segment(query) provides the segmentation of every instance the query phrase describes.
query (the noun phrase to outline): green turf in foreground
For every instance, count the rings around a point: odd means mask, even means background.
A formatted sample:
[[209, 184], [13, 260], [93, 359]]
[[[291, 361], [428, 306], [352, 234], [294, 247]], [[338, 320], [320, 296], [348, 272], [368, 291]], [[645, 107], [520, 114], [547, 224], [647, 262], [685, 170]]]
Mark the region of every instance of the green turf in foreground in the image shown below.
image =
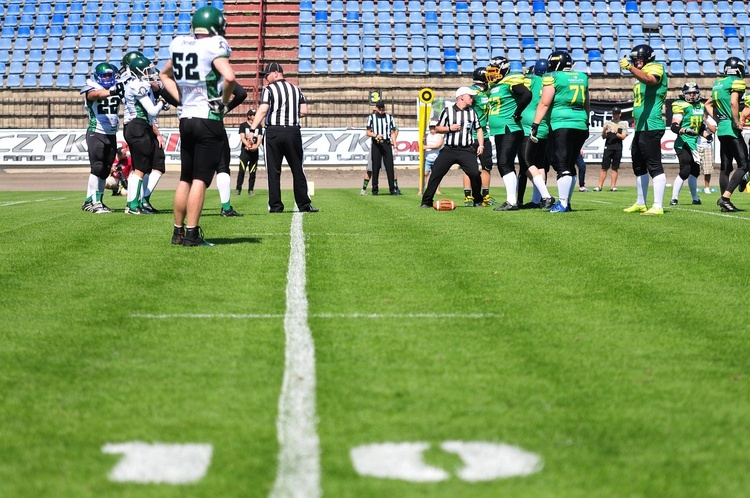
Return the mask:
[[[354, 190], [318, 190], [314, 203], [322, 212], [304, 216], [310, 325], [316, 342], [318, 410], [324, 496], [341, 497], [655, 497], [743, 497], [749, 487], [750, 438], [747, 434], [749, 328], [743, 317], [748, 283], [744, 258], [750, 214], [720, 216], [713, 196], [704, 196], [705, 206], [679, 206], [653, 218], [621, 213], [635, 198], [634, 192], [574, 194], [573, 213], [512, 212], [465, 208], [443, 213], [419, 209], [414, 189], [399, 197], [362, 197]], [[0, 320], [0, 496], [267, 496], [275, 478], [277, 450], [275, 421], [284, 363], [283, 319], [135, 318], [131, 314], [283, 314], [291, 215], [267, 215], [264, 195], [232, 199], [244, 218], [222, 219], [211, 191], [202, 225], [215, 248], [171, 247], [171, 214], [143, 217], [82, 214], [77, 192], [0, 193]], [[542, 456], [544, 470], [528, 477], [469, 484], [455, 477], [440, 483], [420, 484], [358, 476], [348, 455], [352, 447], [370, 443], [424, 441], [437, 446], [445, 440], [506, 442]], [[104, 443], [129, 441], [213, 444], [213, 459], [204, 480], [189, 486], [116, 484], [106, 478], [118, 458], [100, 453]], [[432, 449], [426, 459], [452, 472], [458, 461], [451, 455]], [[170, 206], [172, 193], [160, 192], [153, 199], [157, 207]], [[485, 318], [440, 318], [440, 314], [492, 314]], [[106, 198], [111, 208], [122, 209], [125, 201]], [[431, 319], [403, 317], [415, 313], [435, 314]], [[400, 317], [350, 318], [365, 313]], [[459, 189], [446, 189], [455, 201], [461, 198]], [[743, 194], [735, 202], [741, 208], [750, 204]]]

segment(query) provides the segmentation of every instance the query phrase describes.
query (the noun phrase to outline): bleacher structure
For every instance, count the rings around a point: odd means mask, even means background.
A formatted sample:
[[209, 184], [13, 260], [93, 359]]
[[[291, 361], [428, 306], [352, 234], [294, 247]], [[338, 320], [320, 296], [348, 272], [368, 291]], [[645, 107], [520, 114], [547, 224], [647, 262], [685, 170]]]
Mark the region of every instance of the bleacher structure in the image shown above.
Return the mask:
[[748, 25], [748, 5], [743, 1], [619, 1], [554, 0], [514, 1], [473, 0], [469, 1], [383, 1], [318, 1], [302, 0], [300, 4], [299, 73], [304, 74], [470, 74], [477, 65], [485, 65], [495, 55], [506, 56], [517, 71], [556, 50], [570, 51], [576, 68], [594, 75], [621, 75], [618, 60], [637, 44], [648, 43], [655, 49], [658, 61], [666, 62], [670, 75], [715, 75], [718, 65], [731, 55], [746, 60], [745, 30]]

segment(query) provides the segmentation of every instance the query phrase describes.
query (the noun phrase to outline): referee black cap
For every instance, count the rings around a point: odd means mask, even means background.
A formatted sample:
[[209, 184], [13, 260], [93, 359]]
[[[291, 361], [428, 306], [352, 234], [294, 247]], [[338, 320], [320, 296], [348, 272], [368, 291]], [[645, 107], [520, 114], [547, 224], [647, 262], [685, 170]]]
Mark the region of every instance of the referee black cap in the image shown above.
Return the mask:
[[384, 101], [380, 100], [375, 105], [376, 108], [381, 109], [385, 109], [386, 107]]
[[611, 109], [612, 113], [620, 113], [621, 111], [622, 110], [618, 107], [614, 107]]
[[260, 74], [264, 76], [273, 72], [278, 72], [283, 74], [283, 69], [279, 63], [275, 62], [270, 62]]

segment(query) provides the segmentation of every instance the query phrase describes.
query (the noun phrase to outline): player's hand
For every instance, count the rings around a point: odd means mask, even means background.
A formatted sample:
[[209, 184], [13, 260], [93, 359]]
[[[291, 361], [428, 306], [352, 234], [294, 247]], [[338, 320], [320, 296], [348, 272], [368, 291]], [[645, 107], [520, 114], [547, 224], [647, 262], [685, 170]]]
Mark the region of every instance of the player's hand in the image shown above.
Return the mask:
[[208, 104], [212, 112], [220, 116], [224, 115], [226, 111], [226, 106], [221, 98], [216, 98], [214, 99], [208, 100]]
[[165, 111], [169, 110], [171, 107], [169, 103], [162, 97], [159, 98], [159, 99], [162, 103], [162, 110]]
[[539, 124], [535, 123], [534, 122], [531, 126], [531, 130], [529, 135], [529, 139], [534, 143], [538, 143], [539, 140], [537, 136]]
[[110, 96], [119, 96], [122, 98], [124, 95], [124, 84], [120, 82], [118, 82], [109, 90]]
[[482, 145], [480, 144], [477, 149], [477, 156], [481, 156], [483, 154], [484, 150], [484, 145]]
[[698, 132], [691, 128], [684, 128], [683, 127], [682, 132], [684, 135], [693, 136], [697, 136], [698, 134]]
[[626, 58], [622, 58], [619, 62], [620, 67], [624, 70], [631, 70], [633, 66], [632, 65], [630, 61]]
[[513, 120], [516, 122], [520, 122], [522, 118], [522, 116], [521, 115], [516, 113], [516, 114], [513, 115]]

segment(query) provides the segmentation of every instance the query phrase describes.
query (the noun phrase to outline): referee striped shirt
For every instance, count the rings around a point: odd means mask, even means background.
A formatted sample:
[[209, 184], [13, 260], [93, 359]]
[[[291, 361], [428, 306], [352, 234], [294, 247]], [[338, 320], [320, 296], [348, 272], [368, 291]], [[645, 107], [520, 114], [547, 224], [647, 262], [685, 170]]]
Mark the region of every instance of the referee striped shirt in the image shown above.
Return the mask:
[[449, 147], [470, 147], [474, 144], [473, 132], [481, 127], [478, 116], [472, 106], [462, 110], [456, 104], [448, 108], [444, 108], [438, 119], [438, 126], [450, 128], [454, 124], [462, 125], [460, 131], [448, 131], [445, 135], [445, 145]]
[[261, 98], [261, 104], [267, 104], [269, 107], [265, 120], [265, 126], [300, 126], [300, 106], [307, 101], [299, 88], [283, 79], [270, 84], [264, 88]]
[[385, 114], [380, 114], [376, 112], [369, 116], [366, 128], [371, 131], [376, 135], [380, 135], [383, 137], [383, 141], [390, 142], [391, 138], [391, 132], [398, 129], [391, 115]]

